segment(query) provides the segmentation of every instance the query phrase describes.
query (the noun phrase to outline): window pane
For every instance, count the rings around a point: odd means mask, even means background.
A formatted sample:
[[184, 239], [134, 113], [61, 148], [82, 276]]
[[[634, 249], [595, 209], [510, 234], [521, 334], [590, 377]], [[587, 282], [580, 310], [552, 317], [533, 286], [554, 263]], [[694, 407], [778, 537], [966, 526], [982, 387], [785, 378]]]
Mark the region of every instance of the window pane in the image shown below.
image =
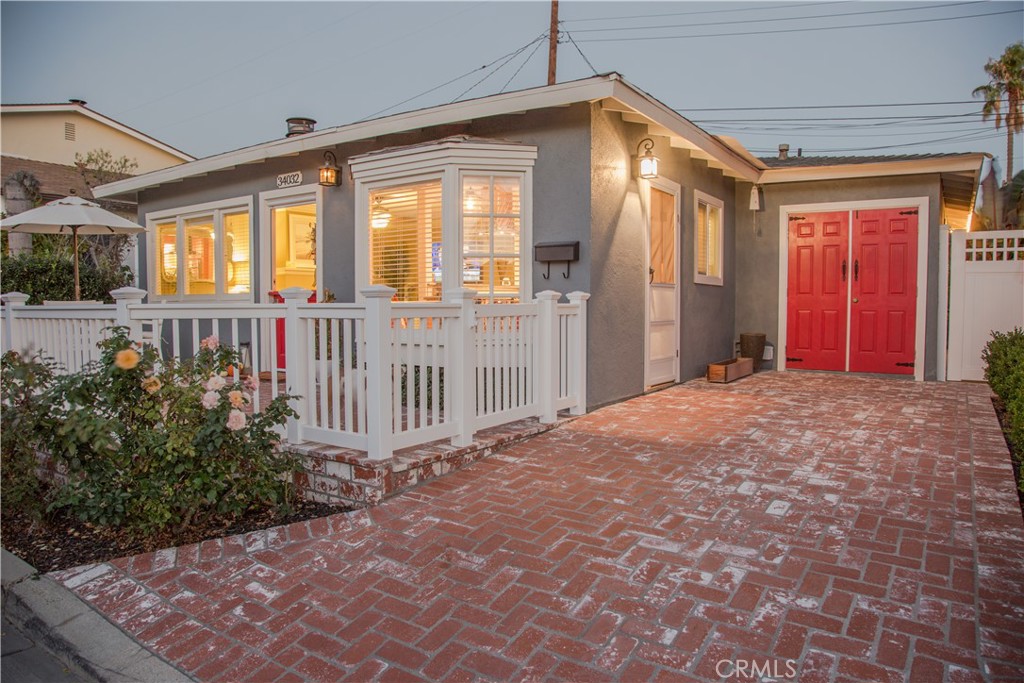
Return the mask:
[[477, 254], [481, 253], [485, 254], [490, 251], [490, 219], [486, 217], [468, 217], [464, 219], [463, 251], [467, 254], [473, 253]]
[[157, 245], [158, 245], [156, 270], [157, 274], [156, 283], [156, 295], [173, 295], [177, 293], [177, 282], [178, 260], [176, 226], [176, 222], [157, 224]]
[[707, 256], [708, 248], [708, 206], [703, 202], [698, 202], [696, 231], [697, 239], [697, 273], [701, 275], [708, 275], [708, 260]]
[[250, 252], [250, 237], [249, 216], [246, 212], [241, 213], [225, 215], [223, 219], [224, 232], [225, 292], [229, 294], [249, 294], [251, 281]]
[[665, 192], [651, 188], [650, 266], [653, 270], [652, 283], [672, 284], [675, 282], [675, 205], [674, 196]]
[[495, 213], [518, 216], [520, 213], [520, 178], [516, 177], [500, 177], [495, 177], [494, 195]]
[[370, 192], [370, 204], [368, 220], [370, 227], [370, 284], [383, 284], [396, 289], [395, 301], [437, 301], [441, 299], [441, 180], [391, 187]]
[[491, 209], [490, 196], [490, 176], [465, 176], [463, 180], [463, 213], [467, 215], [476, 214], [489, 214]]
[[518, 256], [519, 252], [520, 222], [518, 218], [509, 218], [499, 217], [495, 219], [494, 250], [494, 254], [501, 254]]
[[494, 295], [492, 301], [496, 303], [514, 303], [519, 301], [520, 285], [520, 258], [495, 258], [493, 262], [493, 289]]
[[718, 207], [708, 206], [708, 274], [715, 277], [721, 277], [721, 265], [720, 261], [721, 249], [721, 212]]
[[212, 216], [202, 218], [188, 219], [185, 226], [186, 254], [185, 293], [189, 294], [212, 295], [216, 293], [214, 278], [215, 250], [214, 228]]
[[292, 287], [316, 289], [316, 246], [317, 216], [315, 203], [309, 203], [275, 208], [272, 215], [272, 225], [271, 230], [273, 250], [272, 289], [279, 291]]

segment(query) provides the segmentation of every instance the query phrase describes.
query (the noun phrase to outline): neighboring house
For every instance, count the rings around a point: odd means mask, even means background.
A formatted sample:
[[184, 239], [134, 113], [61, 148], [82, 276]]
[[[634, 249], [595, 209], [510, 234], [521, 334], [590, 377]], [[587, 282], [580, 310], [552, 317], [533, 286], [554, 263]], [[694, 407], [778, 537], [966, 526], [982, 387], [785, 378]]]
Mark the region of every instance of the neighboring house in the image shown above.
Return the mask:
[[[88, 108], [85, 101], [73, 99], [67, 103], [51, 104], [5, 104], [0, 107], [0, 152], [0, 175], [3, 181], [3, 212], [12, 214], [19, 213], [37, 204], [74, 194], [87, 199], [94, 199], [92, 191], [75, 164], [76, 154], [83, 156], [94, 150], [107, 150], [114, 159], [125, 157], [138, 163], [137, 173], [145, 173], [194, 160], [192, 156]], [[109, 210], [134, 218], [137, 211], [133, 200], [106, 200], [100, 203]], [[11, 235], [15, 239], [31, 240], [28, 235]]]
[[[787, 321], [794, 272], [819, 273], [796, 284], [829, 289], [839, 280], [845, 250], [847, 282], [881, 276], [908, 289], [894, 313], [878, 302], [873, 315], [894, 325], [857, 326], [859, 353], [879, 356], [870, 372], [909, 372], [919, 379], [936, 378], [940, 223], [965, 229], [983, 154], [825, 161], [799, 158], [784, 168], [752, 156], [736, 142], [709, 134], [614, 73], [581, 80], [450, 104], [318, 131], [309, 126], [306, 132], [97, 187], [97, 197], [138, 200], [140, 221], [147, 225], [139, 273], [152, 301], [273, 301], [273, 291], [300, 285], [351, 303], [368, 284], [389, 284], [400, 301], [439, 301], [453, 288], [470, 287], [486, 302], [526, 301], [542, 290], [589, 292], [588, 404], [593, 407], [636, 395], [656, 386], [702, 375], [708, 363], [731, 357], [739, 332], [765, 332], [779, 350], [779, 367], [796, 367], [784, 340], [820, 339], [825, 320], [830, 367], [846, 369], [847, 328], [832, 322], [851, 308], [836, 299], [829, 310], [804, 310], [806, 301], [794, 302], [795, 322]], [[893, 209], [897, 217], [870, 214], [903, 231], [903, 242], [865, 245], [850, 230], [865, 231], [866, 212]], [[656, 178], [640, 178], [638, 158], [649, 148], [661, 161]], [[340, 166], [340, 187], [318, 185], [318, 172]], [[895, 344], [899, 366], [879, 369]], [[758, 187], [761, 209], [751, 210], [752, 189]], [[812, 255], [790, 266], [790, 252]], [[817, 362], [805, 353], [802, 368]]]

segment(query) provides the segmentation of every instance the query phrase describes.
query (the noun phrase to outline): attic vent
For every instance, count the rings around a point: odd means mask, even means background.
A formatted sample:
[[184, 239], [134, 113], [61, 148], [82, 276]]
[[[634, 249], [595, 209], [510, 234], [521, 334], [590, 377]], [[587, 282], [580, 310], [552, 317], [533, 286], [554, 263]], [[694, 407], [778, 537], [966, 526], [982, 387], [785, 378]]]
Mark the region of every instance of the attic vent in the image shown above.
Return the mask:
[[69, 122], [65, 122], [64, 127], [64, 134], [65, 140], [70, 141], [76, 141], [76, 128], [75, 123]]

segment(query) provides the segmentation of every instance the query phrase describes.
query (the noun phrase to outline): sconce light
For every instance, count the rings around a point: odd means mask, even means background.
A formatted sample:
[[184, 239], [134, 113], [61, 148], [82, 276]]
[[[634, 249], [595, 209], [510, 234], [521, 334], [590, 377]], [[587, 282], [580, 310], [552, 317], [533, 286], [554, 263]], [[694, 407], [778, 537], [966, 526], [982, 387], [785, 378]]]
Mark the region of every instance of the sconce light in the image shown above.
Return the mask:
[[[653, 139], [647, 138], [638, 143], [637, 156], [639, 164], [639, 177], [645, 179], [652, 179], [658, 177], [658, 159], [653, 153]], [[644, 153], [641, 157], [640, 150], [643, 146]]]
[[340, 185], [341, 180], [339, 170], [336, 165], [337, 161], [335, 155], [330, 151], [324, 152], [324, 166], [320, 167], [319, 172], [319, 185], [328, 187]]
[[377, 197], [374, 202], [370, 220], [372, 228], [377, 229], [383, 229], [388, 227], [392, 215], [383, 207], [381, 198]]

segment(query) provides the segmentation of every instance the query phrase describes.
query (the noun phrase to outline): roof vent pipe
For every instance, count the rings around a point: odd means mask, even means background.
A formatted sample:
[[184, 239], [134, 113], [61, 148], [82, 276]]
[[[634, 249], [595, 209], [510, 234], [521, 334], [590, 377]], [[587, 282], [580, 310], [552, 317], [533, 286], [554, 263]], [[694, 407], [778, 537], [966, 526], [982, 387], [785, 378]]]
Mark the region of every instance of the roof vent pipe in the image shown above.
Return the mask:
[[291, 137], [308, 133], [313, 132], [315, 127], [316, 122], [314, 119], [303, 117], [292, 117], [285, 120], [288, 128], [286, 137]]
[[778, 150], [779, 148], [778, 160], [785, 160], [788, 158], [788, 154], [790, 147], [788, 144], [780, 144]]
[[802, 157], [802, 148], [798, 148], [797, 151], [797, 157]]
[[69, 103], [77, 105], [84, 106], [83, 107], [87, 105], [86, 101], [81, 99], [71, 98], [70, 100], [69, 98]]

